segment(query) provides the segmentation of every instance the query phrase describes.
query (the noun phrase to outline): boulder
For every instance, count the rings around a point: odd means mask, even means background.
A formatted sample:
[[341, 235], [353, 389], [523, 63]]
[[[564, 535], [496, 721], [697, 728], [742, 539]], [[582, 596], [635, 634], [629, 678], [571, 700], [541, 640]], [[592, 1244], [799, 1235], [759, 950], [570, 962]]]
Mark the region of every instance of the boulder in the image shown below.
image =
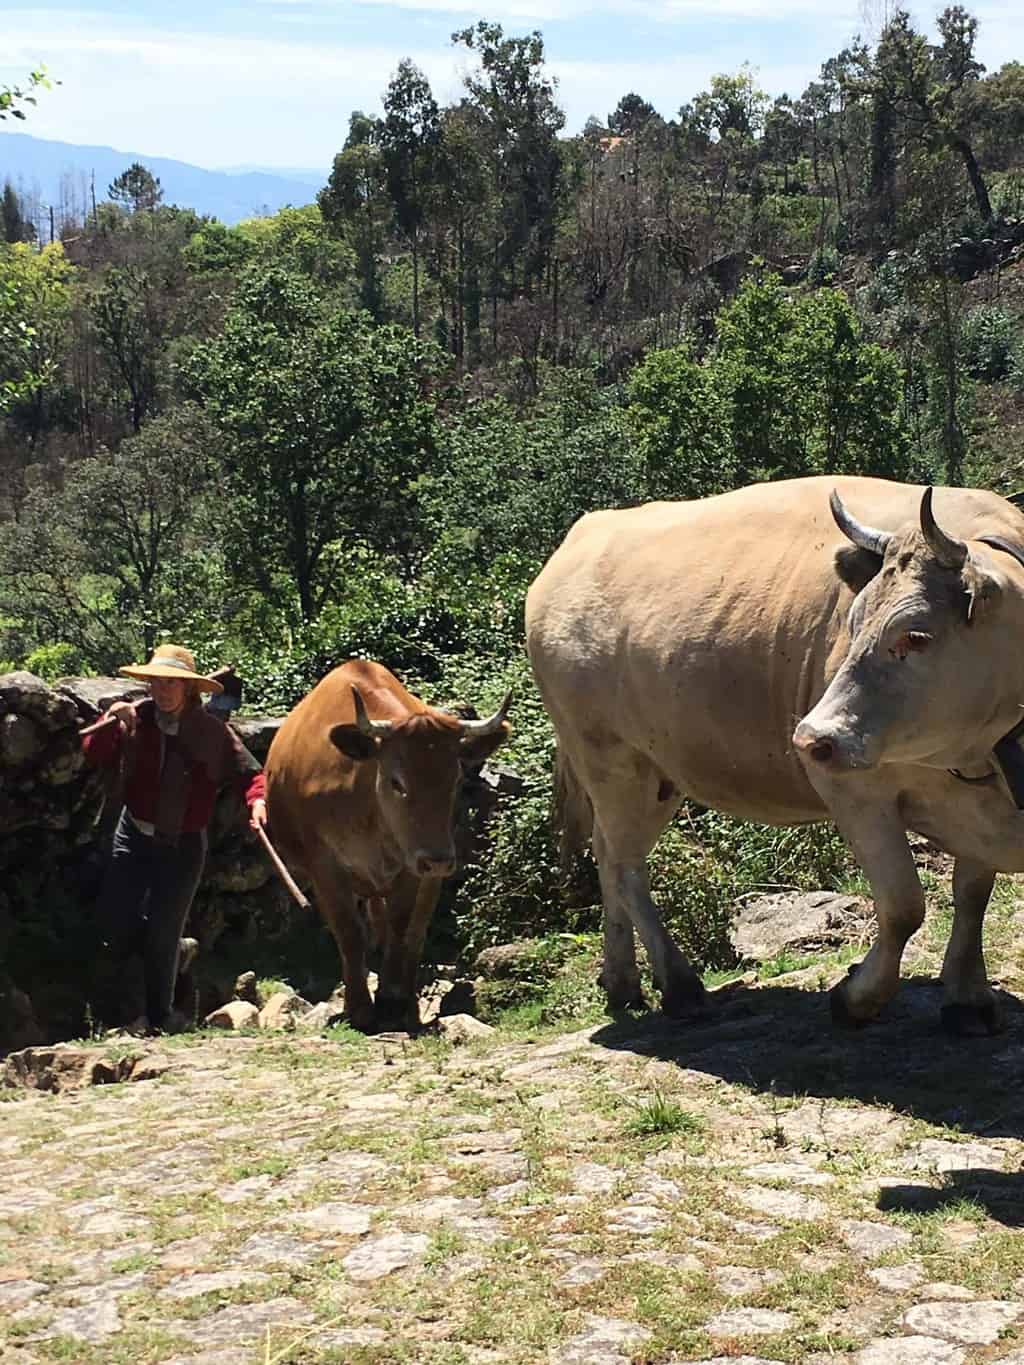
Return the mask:
[[526, 940], [494, 946], [481, 950], [474, 963], [474, 972], [487, 980], [505, 979], [518, 976], [535, 958], [540, 940]]
[[140, 1051], [124, 1055], [68, 1044], [58, 1044], [51, 1047], [30, 1047], [8, 1054], [0, 1078], [4, 1087], [28, 1089], [58, 1093], [91, 1085], [108, 1084], [131, 1080], [153, 1079], [167, 1071], [170, 1062], [156, 1054]]
[[133, 702], [148, 696], [148, 687], [141, 682], [123, 677], [91, 677], [87, 678], [60, 678], [54, 685], [54, 691], [70, 699], [75, 706], [81, 723], [90, 722], [108, 710], [114, 702], [124, 700]]
[[204, 1023], [208, 1026], [233, 1031], [258, 1027], [260, 1012], [256, 1006], [246, 1001], [235, 1000], [227, 1003], [206, 1016]]
[[322, 1031], [342, 1021], [344, 1017], [344, 997], [336, 994], [329, 999], [314, 1006], [306, 1013], [296, 1020], [296, 1026], [303, 1031], [316, 1032]]
[[466, 1014], [439, 1017], [437, 1021], [437, 1032], [446, 1040], [454, 1044], [459, 1044], [492, 1035], [495, 1031], [491, 1026]]
[[298, 1020], [312, 1009], [312, 1005], [294, 992], [278, 992], [271, 996], [264, 1007], [258, 1012], [258, 1021], [260, 1029], [294, 1029]]
[[873, 915], [869, 907], [857, 897], [821, 891], [806, 893], [793, 892], [759, 897], [746, 903], [741, 907], [730, 932], [732, 945], [740, 958], [757, 962], [771, 960], [783, 952], [810, 953], [867, 940], [872, 930]]

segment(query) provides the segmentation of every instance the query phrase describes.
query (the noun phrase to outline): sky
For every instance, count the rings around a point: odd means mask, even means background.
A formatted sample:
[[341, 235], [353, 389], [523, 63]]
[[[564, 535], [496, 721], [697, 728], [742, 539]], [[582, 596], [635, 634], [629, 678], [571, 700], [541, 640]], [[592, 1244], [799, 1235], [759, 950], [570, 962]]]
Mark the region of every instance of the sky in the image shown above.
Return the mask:
[[[352, 109], [379, 112], [382, 93], [401, 58], [410, 57], [426, 74], [440, 103], [455, 101], [471, 58], [451, 45], [451, 33], [484, 18], [501, 23], [507, 34], [543, 32], [548, 68], [557, 79], [569, 133], [579, 131], [590, 114], [605, 118], [625, 92], [636, 91], [669, 118], [718, 72], [734, 72], [747, 60], [768, 93], [799, 95], [827, 59], [865, 28], [863, 0], [402, 0], [34, 0], [0, 0], [0, 84], [13, 84], [42, 61], [61, 86], [43, 94], [25, 123], [8, 121], [5, 128], [47, 138], [174, 158], [211, 168], [251, 165], [328, 169], [345, 136]], [[981, 21], [977, 56], [992, 69], [1024, 54], [1021, 0], [982, 0], [968, 7]], [[932, 31], [939, 4], [910, 4], [917, 25]], [[888, 0], [865, 0], [875, 14]]]

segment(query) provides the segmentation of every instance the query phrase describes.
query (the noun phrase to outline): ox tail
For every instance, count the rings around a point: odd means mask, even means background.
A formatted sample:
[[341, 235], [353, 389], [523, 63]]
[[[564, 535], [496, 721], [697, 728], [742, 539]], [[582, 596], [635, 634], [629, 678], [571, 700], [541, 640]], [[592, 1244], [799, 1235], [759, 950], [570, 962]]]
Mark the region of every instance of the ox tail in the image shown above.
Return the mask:
[[559, 834], [560, 859], [563, 875], [570, 872], [575, 856], [585, 849], [592, 838], [594, 822], [594, 815], [592, 803], [563, 748], [558, 745], [555, 760], [553, 812], [555, 827]]

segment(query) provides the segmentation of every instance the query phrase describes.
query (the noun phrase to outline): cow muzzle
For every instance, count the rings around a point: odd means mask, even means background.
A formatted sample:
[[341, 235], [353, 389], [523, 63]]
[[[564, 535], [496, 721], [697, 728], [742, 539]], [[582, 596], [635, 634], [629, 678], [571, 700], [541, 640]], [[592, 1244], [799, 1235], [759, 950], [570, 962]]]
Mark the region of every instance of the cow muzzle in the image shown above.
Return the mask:
[[455, 871], [456, 863], [453, 849], [444, 851], [424, 849], [417, 849], [411, 858], [411, 867], [417, 876], [429, 878], [443, 878], [451, 875]]
[[850, 731], [837, 726], [816, 724], [806, 717], [795, 729], [792, 739], [793, 745], [807, 767], [817, 769], [839, 771], [862, 769], [872, 766], [862, 737]]

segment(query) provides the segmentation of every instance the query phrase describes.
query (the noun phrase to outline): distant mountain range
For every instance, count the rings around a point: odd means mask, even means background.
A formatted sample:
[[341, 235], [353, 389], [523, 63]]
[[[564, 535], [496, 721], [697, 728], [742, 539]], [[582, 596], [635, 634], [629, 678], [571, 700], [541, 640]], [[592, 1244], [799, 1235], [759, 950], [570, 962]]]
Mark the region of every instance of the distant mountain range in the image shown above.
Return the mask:
[[22, 133], [1, 132], [0, 137], [0, 183], [8, 179], [22, 193], [31, 211], [42, 218], [53, 205], [59, 222], [63, 213], [81, 219], [90, 206], [93, 182], [97, 201], [106, 200], [108, 185], [133, 162], [141, 162], [161, 181], [165, 203], [194, 209], [197, 213], [214, 216], [225, 224], [233, 224], [245, 218], [272, 213], [287, 205], [299, 206], [313, 202], [317, 189], [326, 183], [329, 172], [303, 168], [289, 170], [250, 166], [211, 171], [180, 161], [104, 147], [79, 145], [36, 138]]

